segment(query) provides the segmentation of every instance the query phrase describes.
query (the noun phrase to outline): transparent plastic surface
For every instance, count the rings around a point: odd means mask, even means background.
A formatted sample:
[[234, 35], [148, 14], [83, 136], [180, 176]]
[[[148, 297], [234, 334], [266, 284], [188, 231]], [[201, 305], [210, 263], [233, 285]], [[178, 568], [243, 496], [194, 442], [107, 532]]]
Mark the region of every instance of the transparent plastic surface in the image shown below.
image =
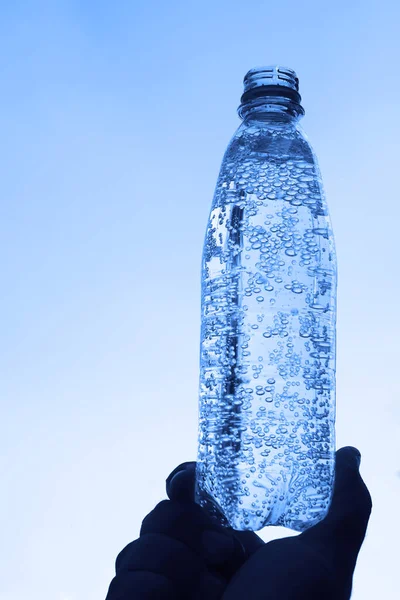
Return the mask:
[[281, 525], [301, 532], [324, 518], [329, 507], [333, 487], [335, 440], [335, 388], [336, 258], [332, 231], [316, 158], [296, 118], [272, 116], [269, 120], [256, 119], [242, 123], [228, 146], [220, 171], [206, 232], [202, 263], [202, 309], [200, 363], [199, 437], [196, 482], [196, 501], [224, 524], [239, 530], [258, 530], [268, 525]]

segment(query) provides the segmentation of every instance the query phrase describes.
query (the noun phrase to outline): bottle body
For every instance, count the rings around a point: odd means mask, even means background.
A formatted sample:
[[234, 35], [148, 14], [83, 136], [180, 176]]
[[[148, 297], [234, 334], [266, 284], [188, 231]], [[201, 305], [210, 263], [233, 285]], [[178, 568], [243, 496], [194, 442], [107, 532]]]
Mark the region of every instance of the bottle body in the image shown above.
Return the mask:
[[212, 514], [220, 513], [219, 521], [238, 530], [258, 530], [267, 525], [282, 525], [301, 532], [325, 517], [330, 503], [334, 479], [335, 419], [336, 286], [337, 274], [334, 241], [317, 160], [296, 118], [273, 116], [244, 121], [232, 139], [223, 159], [207, 227], [202, 260], [202, 289], [200, 363], [199, 440], [195, 500]]

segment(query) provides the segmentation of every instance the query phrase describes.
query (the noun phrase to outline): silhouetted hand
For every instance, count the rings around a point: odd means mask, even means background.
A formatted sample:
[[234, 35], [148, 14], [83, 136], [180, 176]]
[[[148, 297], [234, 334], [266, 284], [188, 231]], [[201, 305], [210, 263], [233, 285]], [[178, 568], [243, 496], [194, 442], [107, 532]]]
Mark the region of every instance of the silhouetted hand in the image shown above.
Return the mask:
[[355, 448], [347, 447], [336, 452], [336, 479], [332, 503], [327, 517], [320, 523], [297, 536], [273, 541], [266, 544], [252, 531], [239, 532], [215, 524], [202, 508], [194, 502], [195, 462], [184, 463], [175, 469], [167, 479], [167, 493], [170, 499], [162, 501], [143, 520], [139, 538], [125, 547], [118, 556], [116, 562], [116, 576], [111, 582], [106, 600], [314, 600], [346, 600], [350, 598], [353, 573], [360, 548], [364, 539], [372, 505], [370, 495], [359, 473], [360, 454]]

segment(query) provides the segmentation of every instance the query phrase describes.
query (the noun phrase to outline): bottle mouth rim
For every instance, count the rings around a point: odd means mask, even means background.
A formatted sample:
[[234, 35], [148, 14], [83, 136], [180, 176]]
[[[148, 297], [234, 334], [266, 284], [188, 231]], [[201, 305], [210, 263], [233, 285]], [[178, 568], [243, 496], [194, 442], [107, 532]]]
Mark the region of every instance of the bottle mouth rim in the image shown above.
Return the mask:
[[299, 88], [299, 80], [295, 71], [290, 68], [277, 65], [271, 66], [263, 66], [254, 68], [248, 71], [244, 78], [244, 92], [246, 92], [257, 87], [270, 86], [276, 86], [288, 88], [298, 92]]

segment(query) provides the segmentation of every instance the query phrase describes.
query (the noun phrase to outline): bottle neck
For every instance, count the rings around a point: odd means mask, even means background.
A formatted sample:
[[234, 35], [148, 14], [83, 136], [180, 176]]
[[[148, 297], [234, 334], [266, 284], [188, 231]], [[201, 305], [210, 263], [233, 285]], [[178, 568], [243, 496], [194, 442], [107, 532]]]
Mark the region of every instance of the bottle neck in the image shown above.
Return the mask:
[[282, 95], [265, 95], [254, 98], [247, 98], [242, 97], [242, 103], [238, 109], [238, 113], [241, 119], [246, 123], [253, 121], [275, 124], [294, 124], [299, 121], [305, 112], [302, 106], [295, 100]]

